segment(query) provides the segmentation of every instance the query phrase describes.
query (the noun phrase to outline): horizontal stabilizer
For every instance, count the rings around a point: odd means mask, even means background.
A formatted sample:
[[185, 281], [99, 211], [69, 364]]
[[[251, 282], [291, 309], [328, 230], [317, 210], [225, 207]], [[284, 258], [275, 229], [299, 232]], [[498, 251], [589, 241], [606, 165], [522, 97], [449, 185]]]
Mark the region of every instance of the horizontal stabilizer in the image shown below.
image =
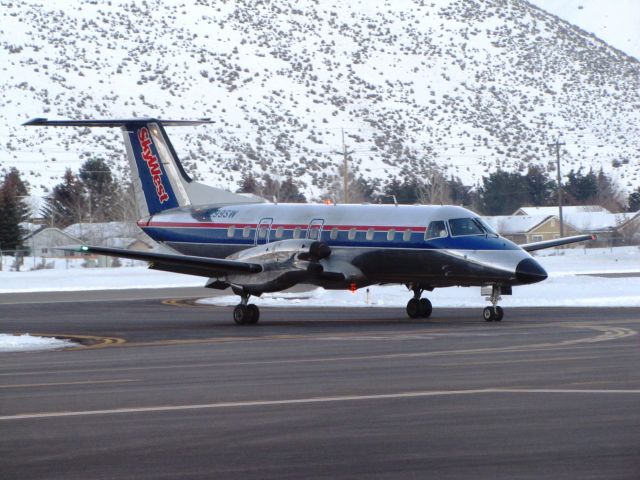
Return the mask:
[[66, 127], [70, 126], [85, 127], [122, 127], [128, 125], [134, 125], [156, 123], [160, 123], [165, 126], [194, 126], [214, 123], [211, 119], [191, 120], [164, 120], [149, 118], [117, 119], [103, 119], [81, 120], [49, 120], [45, 118], [35, 118], [24, 123], [23, 126], [62, 126]]
[[242, 273], [249, 274], [262, 272], [263, 268], [260, 264], [231, 260], [175, 254], [167, 254], [106, 247], [88, 246], [75, 246], [61, 247], [57, 249], [72, 252], [89, 253], [150, 262], [150, 268], [164, 271], [208, 277], [228, 273]]
[[595, 235], [586, 234], [588, 235], [581, 235], [569, 237], [565, 237], [552, 240], [542, 241], [519, 245], [522, 249], [529, 252], [574, 243], [585, 241], [590, 241], [598, 239]]

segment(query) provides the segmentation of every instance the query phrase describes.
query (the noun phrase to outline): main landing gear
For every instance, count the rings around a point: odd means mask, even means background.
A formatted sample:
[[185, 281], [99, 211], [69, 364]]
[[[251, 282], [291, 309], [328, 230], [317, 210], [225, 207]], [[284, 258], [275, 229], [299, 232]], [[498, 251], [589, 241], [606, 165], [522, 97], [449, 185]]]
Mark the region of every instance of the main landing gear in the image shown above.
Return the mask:
[[491, 307], [485, 307], [483, 311], [483, 317], [487, 322], [496, 321], [498, 322], [501, 321], [504, 315], [504, 312], [502, 307], [496, 305]]
[[233, 315], [234, 322], [238, 325], [254, 325], [258, 323], [260, 314], [259, 309], [255, 304], [248, 304], [248, 300], [250, 295], [243, 292], [240, 294], [241, 298], [241, 303], [234, 308]]
[[504, 312], [503, 308], [497, 305], [498, 301], [501, 300], [500, 293], [501, 295], [501, 287], [497, 285], [490, 285], [492, 286], [482, 287], [481, 294], [486, 295], [490, 295], [485, 298], [492, 303], [492, 306], [485, 307], [483, 311], [483, 317], [486, 322], [490, 322], [494, 321], [499, 322], [504, 318]]
[[427, 318], [431, 315], [432, 311], [432, 305], [430, 301], [426, 298], [420, 298], [424, 290], [413, 286], [414, 297], [408, 301], [406, 308], [407, 313], [410, 318]]

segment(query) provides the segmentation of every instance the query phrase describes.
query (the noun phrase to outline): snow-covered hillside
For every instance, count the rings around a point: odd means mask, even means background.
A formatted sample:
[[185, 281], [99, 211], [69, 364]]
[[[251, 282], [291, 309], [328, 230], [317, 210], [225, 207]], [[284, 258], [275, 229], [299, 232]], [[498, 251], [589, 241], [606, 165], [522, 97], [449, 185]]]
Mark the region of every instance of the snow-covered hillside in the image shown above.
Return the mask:
[[546, 144], [563, 131], [567, 152], [563, 155], [564, 171], [581, 166], [607, 170], [626, 188], [640, 186], [640, 63], [583, 31], [521, 0], [305, 1], [199, 0], [193, 3], [176, 0], [120, 1], [3, 1], [0, 18], [0, 165], [20, 167], [34, 187], [49, 187], [58, 181], [66, 166], [76, 169], [89, 157], [101, 156], [120, 168], [126, 164], [118, 130], [26, 129], [18, 125], [31, 117], [68, 118], [153, 116], [165, 118], [213, 118], [215, 125], [169, 131], [187, 168], [205, 182], [234, 188], [246, 169], [297, 178], [309, 196], [319, 198], [341, 161], [341, 127], [345, 132], [354, 168], [364, 176], [384, 179], [402, 172], [426, 176], [434, 162], [470, 185], [495, 168], [522, 169], [530, 162], [550, 167], [556, 158]]
[[529, 2], [595, 35], [611, 45], [640, 60], [640, 35], [637, 30], [640, 23], [640, 3], [636, 0], [549, 0], [529, 0]]

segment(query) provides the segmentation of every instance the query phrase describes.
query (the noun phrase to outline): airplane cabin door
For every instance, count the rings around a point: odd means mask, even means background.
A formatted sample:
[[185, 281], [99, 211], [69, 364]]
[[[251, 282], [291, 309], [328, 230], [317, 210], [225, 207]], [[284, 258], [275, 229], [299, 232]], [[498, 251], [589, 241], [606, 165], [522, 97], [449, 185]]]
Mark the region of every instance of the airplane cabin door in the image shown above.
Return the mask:
[[268, 243], [270, 231], [273, 220], [272, 218], [262, 218], [259, 222], [256, 228], [254, 243], [256, 245], [264, 244]]
[[324, 224], [324, 219], [312, 219], [308, 226], [307, 233], [307, 238], [313, 240], [320, 240], [321, 236], [322, 229]]

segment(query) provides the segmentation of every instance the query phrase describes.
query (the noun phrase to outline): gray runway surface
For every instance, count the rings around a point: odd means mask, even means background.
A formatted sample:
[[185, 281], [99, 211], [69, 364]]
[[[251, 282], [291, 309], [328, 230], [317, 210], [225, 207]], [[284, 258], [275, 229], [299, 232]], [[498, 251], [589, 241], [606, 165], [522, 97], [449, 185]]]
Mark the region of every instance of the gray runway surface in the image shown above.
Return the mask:
[[[503, 323], [484, 323], [478, 309], [434, 309], [433, 319], [407, 322], [403, 311], [392, 309], [262, 309], [261, 325], [237, 328], [230, 320], [230, 308], [195, 306], [184, 300], [163, 303], [150, 293], [139, 292], [143, 300], [86, 298], [79, 294], [56, 298], [34, 297], [35, 303], [3, 297], [1, 331], [78, 335], [92, 346], [54, 352], [0, 354], [0, 477], [9, 479], [164, 478], [573, 478], [640, 478], [640, 309], [508, 309]], [[169, 297], [181, 298], [185, 292], [165, 292]]]

